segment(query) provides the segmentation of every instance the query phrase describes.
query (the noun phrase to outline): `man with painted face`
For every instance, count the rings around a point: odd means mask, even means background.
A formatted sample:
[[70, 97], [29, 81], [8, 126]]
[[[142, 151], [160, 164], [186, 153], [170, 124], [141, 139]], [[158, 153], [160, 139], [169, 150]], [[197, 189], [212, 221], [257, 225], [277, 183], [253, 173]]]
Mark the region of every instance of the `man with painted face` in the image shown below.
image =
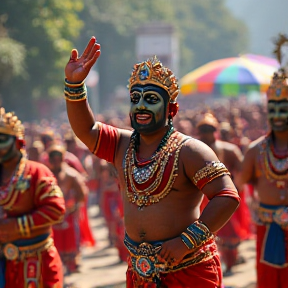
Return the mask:
[[6, 113], [4, 108], [0, 107], [0, 114], [0, 226], [0, 288], [35, 288], [39, 287], [54, 288], [62, 288], [63, 282], [62, 267], [61, 260], [51, 237], [52, 225], [62, 220], [65, 210], [63, 195], [51, 171], [44, 165], [27, 159], [24, 147], [24, 127], [21, 122], [14, 113]]
[[[271, 131], [267, 135], [263, 136], [251, 143], [245, 155], [242, 170], [242, 179], [244, 183], [253, 183], [257, 210], [256, 228], [257, 226], [257, 288], [286, 288], [288, 279], [288, 195], [288, 88], [288, 75], [286, 70], [282, 68], [274, 74], [267, 92], [268, 108], [268, 119], [271, 127]], [[275, 51], [280, 50], [280, 44]], [[278, 59], [281, 64], [281, 58]]]
[[[65, 68], [65, 96], [69, 121], [76, 135], [98, 157], [104, 159], [113, 164], [118, 172], [121, 193], [123, 198], [125, 227], [126, 233], [124, 242], [129, 252], [127, 275], [127, 287], [190, 287], [213, 288], [222, 286], [222, 276], [219, 258], [213, 234], [226, 223], [238, 206], [239, 196], [227, 169], [208, 146], [201, 142], [176, 131], [173, 126], [172, 119], [177, 112], [178, 106], [176, 101], [179, 90], [176, 78], [168, 68], [163, 66], [156, 56], [134, 66], [128, 84], [131, 104], [130, 115], [133, 131], [113, 127], [95, 120], [88, 103], [84, 81], [100, 54], [100, 44], [92, 37], [80, 58], [76, 49], [72, 50], [70, 59]], [[201, 215], [199, 208], [204, 193], [211, 200]]]

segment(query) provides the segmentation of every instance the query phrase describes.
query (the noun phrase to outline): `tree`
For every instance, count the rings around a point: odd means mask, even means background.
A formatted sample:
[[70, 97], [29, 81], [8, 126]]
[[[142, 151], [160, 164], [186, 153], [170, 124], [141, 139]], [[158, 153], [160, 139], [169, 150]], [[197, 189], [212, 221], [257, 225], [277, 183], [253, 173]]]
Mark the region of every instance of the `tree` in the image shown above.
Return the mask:
[[[0, 14], [6, 17], [5, 27], [11, 39], [15, 39], [24, 46], [27, 52], [25, 59], [25, 72], [22, 71], [21, 77], [13, 78], [5, 87], [1, 87], [0, 93], [5, 96], [3, 98], [3, 103], [7, 109], [16, 111], [22, 119], [30, 120], [42, 116], [37, 113], [39, 110], [37, 104], [39, 99], [55, 99], [62, 95], [63, 83], [63, 68], [68, 60], [67, 58], [73, 45], [71, 41], [78, 36], [83, 24], [79, 19], [77, 14], [83, 7], [81, 0], [36, 0], [32, 1], [20, 0], [0, 0]], [[47, 113], [51, 112], [50, 110], [57, 101], [45, 102], [51, 106], [46, 108]], [[15, 42], [9, 42], [12, 51], [15, 47]], [[39, 111], [45, 112], [45, 108]]]
[[144, 1], [132, 0], [121, 0], [121, 3], [110, 0], [85, 0], [85, 7], [80, 16], [85, 24], [85, 29], [78, 40], [78, 48], [83, 49], [86, 42], [92, 35], [96, 36], [102, 47], [102, 52], [97, 64], [100, 76], [100, 83], [101, 107], [105, 109], [111, 107], [115, 87], [126, 84], [132, 67], [136, 60], [135, 49], [136, 28], [146, 23], [156, 20], [175, 25], [180, 41], [180, 66], [178, 78], [195, 68], [211, 60], [237, 55], [245, 49], [247, 42], [245, 24], [234, 18], [224, 5], [224, 1], [217, 1], [217, 5], [213, 0], [200, 1], [182, 0], [177, 1], [167, 0], [148, 0]]

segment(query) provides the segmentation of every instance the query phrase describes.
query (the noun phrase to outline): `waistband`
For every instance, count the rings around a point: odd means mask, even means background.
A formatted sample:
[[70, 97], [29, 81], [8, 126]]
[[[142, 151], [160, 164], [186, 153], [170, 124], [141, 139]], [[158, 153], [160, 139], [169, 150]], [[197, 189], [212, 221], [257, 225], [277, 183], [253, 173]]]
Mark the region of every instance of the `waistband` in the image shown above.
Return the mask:
[[264, 224], [269, 224], [274, 222], [276, 223], [284, 229], [286, 229], [288, 225], [288, 208], [287, 206], [279, 205], [269, 205], [261, 203], [260, 202], [258, 210], [258, 214], [259, 218], [263, 225]]
[[125, 233], [124, 243], [130, 253], [131, 265], [138, 275], [152, 281], [155, 277], [159, 277], [159, 273], [168, 273], [177, 271], [187, 267], [201, 263], [207, 261], [213, 257], [218, 253], [216, 244], [214, 238], [209, 239], [203, 246], [196, 248], [193, 252], [186, 255], [180, 263], [176, 265], [172, 265], [174, 264], [169, 262], [163, 263], [159, 263], [157, 255], [160, 250], [162, 245], [165, 242], [163, 241], [148, 242], [138, 243], [129, 238], [130, 237]]
[[7, 243], [0, 246], [0, 256], [4, 256], [7, 260], [18, 260], [22, 261], [26, 258], [35, 256], [36, 254], [49, 249], [50, 247], [54, 245], [54, 241], [53, 240], [50, 236], [50, 234], [44, 234], [33, 238], [17, 240], [10, 243]]

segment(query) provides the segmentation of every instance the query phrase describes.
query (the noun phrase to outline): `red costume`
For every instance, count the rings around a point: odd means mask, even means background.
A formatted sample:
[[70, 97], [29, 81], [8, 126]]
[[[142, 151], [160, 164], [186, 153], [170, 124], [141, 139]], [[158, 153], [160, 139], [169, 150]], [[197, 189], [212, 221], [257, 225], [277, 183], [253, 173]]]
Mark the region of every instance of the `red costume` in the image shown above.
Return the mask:
[[[58, 253], [54, 245], [51, 236], [51, 226], [56, 223], [62, 220], [65, 209], [64, 200], [61, 191], [57, 185], [56, 180], [50, 170], [45, 166], [39, 163], [27, 160], [23, 155], [15, 175], [17, 175], [11, 185], [6, 189], [1, 191], [1, 197], [0, 204], [5, 213], [7, 218], [13, 217], [18, 225], [22, 237], [11, 243], [3, 243], [2, 248], [4, 252], [5, 258], [1, 257], [1, 262], [5, 261], [5, 288], [47, 287], [56, 288], [62, 288], [63, 277], [62, 272], [62, 264]], [[41, 231], [45, 231], [43, 234], [39, 233], [32, 237], [31, 235], [36, 230]]]
[[[4, 108], [0, 108], [1, 162], [2, 162], [0, 172], [1, 179], [0, 194], [0, 207], [1, 211], [0, 220], [1, 229], [6, 231], [0, 231], [0, 288], [62, 288], [63, 284], [62, 265], [59, 255], [55, 247], [51, 236], [52, 232], [52, 225], [62, 221], [65, 211], [64, 198], [55, 178], [50, 170], [42, 164], [33, 161], [27, 160], [25, 151], [22, 149], [24, 145], [24, 128], [17, 116], [12, 113], [5, 113]], [[14, 173], [7, 184], [4, 184], [3, 179], [4, 172], [10, 173]]]

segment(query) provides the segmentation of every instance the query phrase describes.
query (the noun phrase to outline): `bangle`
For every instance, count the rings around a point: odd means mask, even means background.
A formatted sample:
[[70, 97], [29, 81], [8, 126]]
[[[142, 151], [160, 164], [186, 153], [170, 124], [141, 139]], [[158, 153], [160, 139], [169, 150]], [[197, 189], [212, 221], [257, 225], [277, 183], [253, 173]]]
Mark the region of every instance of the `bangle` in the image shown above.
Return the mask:
[[80, 83], [71, 83], [66, 80], [68, 79], [65, 79], [64, 98], [69, 101], [81, 101], [87, 99], [87, 90], [84, 81]]
[[181, 233], [180, 237], [185, 246], [190, 250], [199, 247], [212, 237], [212, 234], [209, 229], [202, 221], [198, 220], [192, 224], [183, 232]]

